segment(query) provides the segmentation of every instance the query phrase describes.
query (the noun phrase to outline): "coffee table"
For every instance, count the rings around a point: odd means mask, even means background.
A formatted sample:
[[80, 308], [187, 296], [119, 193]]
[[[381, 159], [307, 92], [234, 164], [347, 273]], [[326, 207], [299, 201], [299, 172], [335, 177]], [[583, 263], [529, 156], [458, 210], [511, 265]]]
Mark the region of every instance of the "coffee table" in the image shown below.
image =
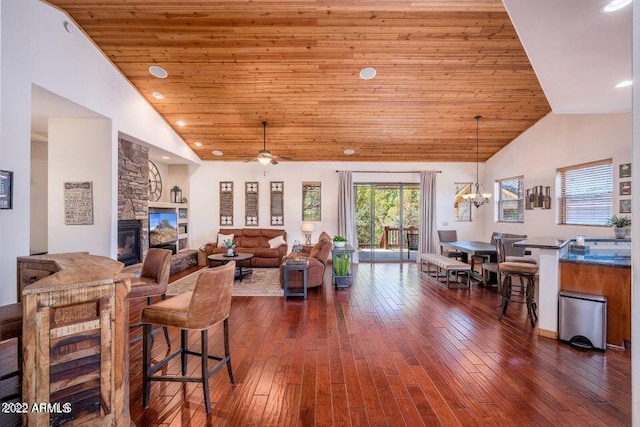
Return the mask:
[[[248, 267], [243, 267], [243, 264], [248, 265], [250, 264], [250, 260], [253, 258], [253, 254], [247, 253], [238, 253], [234, 256], [227, 256], [227, 254], [219, 254], [212, 254], [207, 257], [209, 266], [210, 267], [221, 265], [223, 265], [231, 261], [236, 261], [236, 270], [235, 279], [241, 282], [244, 276], [252, 274], [252, 269]], [[217, 264], [212, 265], [212, 262]]]

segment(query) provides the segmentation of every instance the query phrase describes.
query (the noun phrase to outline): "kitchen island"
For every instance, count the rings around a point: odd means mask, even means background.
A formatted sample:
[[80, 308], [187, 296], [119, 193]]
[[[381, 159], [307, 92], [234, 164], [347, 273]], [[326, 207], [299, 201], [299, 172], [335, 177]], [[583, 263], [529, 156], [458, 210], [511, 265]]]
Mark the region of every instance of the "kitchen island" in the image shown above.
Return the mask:
[[561, 278], [561, 290], [603, 296], [607, 297], [607, 332], [606, 339], [607, 345], [625, 348], [631, 339], [631, 243], [629, 239], [587, 239], [585, 243], [586, 251], [578, 253], [570, 250], [561, 258], [560, 266]]
[[61, 425], [68, 422], [74, 425], [109, 426], [130, 426], [129, 406], [128, 355], [128, 303], [126, 298], [130, 289], [132, 274], [121, 274], [124, 265], [110, 258], [82, 253], [64, 253], [22, 257], [18, 257], [18, 284], [23, 304], [23, 401], [29, 408], [43, 404], [50, 409], [39, 411], [28, 410], [23, 419], [24, 425]]

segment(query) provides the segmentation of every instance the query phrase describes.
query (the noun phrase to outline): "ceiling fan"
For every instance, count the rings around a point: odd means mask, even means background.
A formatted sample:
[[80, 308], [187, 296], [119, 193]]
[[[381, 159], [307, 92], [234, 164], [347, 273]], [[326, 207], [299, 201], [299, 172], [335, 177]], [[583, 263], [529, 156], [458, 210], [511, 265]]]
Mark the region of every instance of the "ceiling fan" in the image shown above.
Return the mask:
[[270, 151], [266, 149], [266, 129], [268, 122], [264, 121], [262, 122], [263, 128], [263, 149], [258, 152], [258, 156], [248, 161], [249, 162], [254, 161], [258, 161], [261, 165], [265, 166], [270, 163], [275, 165], [279, 163], [278, 160], [292, 160], [288, 157], [282, 156], [274, 156]]

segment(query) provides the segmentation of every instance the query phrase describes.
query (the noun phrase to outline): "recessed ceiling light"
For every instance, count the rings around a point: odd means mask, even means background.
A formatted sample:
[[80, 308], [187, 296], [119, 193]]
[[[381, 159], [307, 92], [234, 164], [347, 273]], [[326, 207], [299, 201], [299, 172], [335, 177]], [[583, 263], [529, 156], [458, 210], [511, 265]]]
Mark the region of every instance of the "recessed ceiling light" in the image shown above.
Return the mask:
[[194, 142], [194, 145], [197, 147], [202, 147], [203, 145], [203, 143], [199, 141], [195, 141], [197, 142]]
[[155, 65], [151, 65], [148, 69], [150, 73], [154, 76], [158, 78], [165, 78], [168, 76], [168, 72], [163, 68], [159, 66]]
[[615, 85], [616, 88], [622, 88], [627, 87], [632, 85], [632, 80], [626, 80], [620, 82]]
[[176, 120], [176, 124], [181, 127], [184, 127], [186, 124], [186, 122], [182, 120], [178, 120], [177, 122]]
[[603, 9], [604, 12], [611, 12], [616, 11], [623, 8], [633, 2], [631, 1], [633, 0], [612, 0], [611, 2], [606, 5]]
[[212, 154], [219, 157], [223, 155], [224, 154], [220, 151], [218, 150], [214, 150], [213, 149]]
[[167, 160], [171, 159], [170, 158], [169, 156], [162, 156], [162, 159]]
[[344, 152], [345, 155], [351, 155], [355, 153], [355, 150], [351, 149], [345, 149]]
[[361, 70], [359, 75], [361, 79], [365, 80], [369, 80], [374, 78], [375, 77], [377, 72], [375, 68], [371, 67], [366, 67]]
[[71, 22], [67, 21], [65, 21], [63, 25], [66, 32], [67, 32], [70, 34], [74, 33], [75, 32], [75, 28], [73, 24]]
[[154, 98], [159, 99], [164, 99], [164, 95], [160, 92], [153, 92], [152, 95]]

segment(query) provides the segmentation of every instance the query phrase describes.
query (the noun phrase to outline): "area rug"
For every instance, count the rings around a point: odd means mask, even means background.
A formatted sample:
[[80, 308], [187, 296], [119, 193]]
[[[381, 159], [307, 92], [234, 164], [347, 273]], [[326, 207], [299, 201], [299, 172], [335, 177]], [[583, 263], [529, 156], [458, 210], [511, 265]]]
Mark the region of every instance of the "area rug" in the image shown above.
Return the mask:
[[[272, 296], [276, 297], [283, 296], [283, 291], [280, 286], [279, 277], [279, 268], [253, 268], [253, 273], [244, 277], [242, 281], [235, 280], [232, 291], [232, 296]], [[202, 271], [206, 271], [206, 267], [169, 284], [167, 290], [167, 296], [172, 296], [181, 294], [185, 292], [192, 291], [198, 278]]]

